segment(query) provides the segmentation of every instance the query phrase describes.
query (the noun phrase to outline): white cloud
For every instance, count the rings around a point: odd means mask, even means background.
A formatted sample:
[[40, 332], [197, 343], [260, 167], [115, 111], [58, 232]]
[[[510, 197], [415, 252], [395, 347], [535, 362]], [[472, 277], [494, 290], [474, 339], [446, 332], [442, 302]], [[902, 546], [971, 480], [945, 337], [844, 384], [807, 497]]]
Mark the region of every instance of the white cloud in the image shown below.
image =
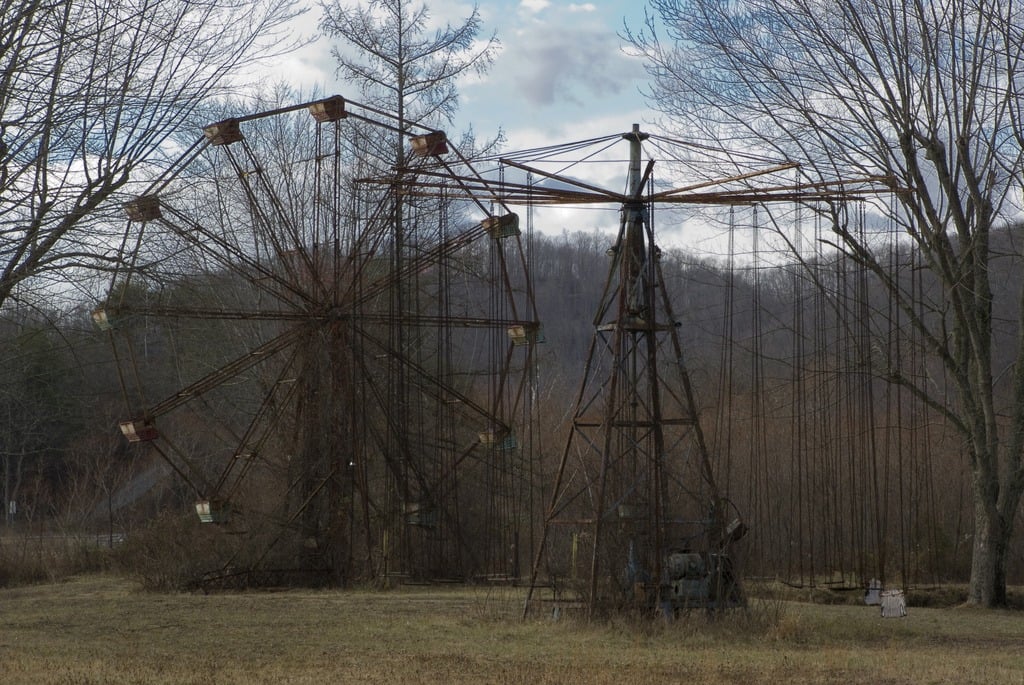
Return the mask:
[[519, 5], [520, 9], [532, 14], [538, 13], [550, 6], [549, 0], [521, 0]]
[[620, 48], [620, 40], [614, 32], [604, 27], [581, 27], [574, 29], [563, 26], [536, 26], [518, 34], [515, 39], [507, 42], [502, 65], [496, 65], [495, 75], [506, 74], [520, 95], [527, 103], [537, 106], [546, 106], [562, 102], [581, 103], [603, 97], [622, 96], [633, 93], [633, 84], [644, 76], [637, 62], [624, 54]]
[[573, 3], [568, 6], [568, 10], [573, 13], [578, 12], [595, 12], [597, 8], [593, 3], [589, 3], [577, 4]]
[[[610, 130], [628, 131], [630, 123], [644, 118], [630, 118], [630, 113], [644, 109], [645, 104], [639, 90], [648, 79], [641, 60], [626, 54], [616, 30], [622, 15], [614, 5], [602, 5], [592, 12], [578, 9], [572, 14], [567, 6], [540, 0], [515, 0], [519, 14], [506, 16], [500, 31], [502, 49], [490, 71], [481, 78], [463, 78], [459, 82], [461, 105], [458, 120], [471, 123], [478, 133], [484, 136], [503, 128], [510, 149], [532, 148], [531, 133], [552, 132], [551, 142], [582, 139], [581, 130], [589, 121], [611, 112], [620, 112]], [[536, 15], [526, 15], [522, 9], [532, 1], [534, 7], [549, 5], [542, 22]], [[599, 119], [594, 126], [603, 133], [610, 131]], [[573, 7], [586, 9], [592, 2], [577, 2]]]
[[[473, 13], [474, 3], [463, 0], [426, 0], [428, 11], [428, 21], [426, 27], [429, 31], [440, 30], [449, 25], [456, 27], [461, 25]], [[485, 7], [476, 7], [485, 22], [493, 21]], [[489, 35], [490, 30], [486, 28], [481, 33]]]

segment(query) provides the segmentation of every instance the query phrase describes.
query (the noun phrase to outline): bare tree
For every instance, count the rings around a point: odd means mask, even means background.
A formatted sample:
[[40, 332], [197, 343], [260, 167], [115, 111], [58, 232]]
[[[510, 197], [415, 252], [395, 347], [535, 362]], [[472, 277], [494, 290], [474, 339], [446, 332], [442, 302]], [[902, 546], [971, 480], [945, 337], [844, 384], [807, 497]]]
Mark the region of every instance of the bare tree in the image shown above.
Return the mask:
[[71, 360], [54, 323], [34, 311], [11, 311], [11, 320], [0, 322], [0, 457], [0, 493], [3, 497], [7, 525], [14, 522], [18, 509], [45, 508], [50, 503], [34, 501], [34, 497], [23, 492], [22, 488], [30, 489], [32, 481], [39, 482], [56, 471], [63, 452], [77, 431], [78, 408], [72, 396], [72, 383], [67, 372]]
[[490, 66], [500, 43], [493, 34], [485, 40], [479, 40], [481, 21], [477, 7], [457, 26], [447, 25], [432, 34], [428, 33], [429, 9], [426, 4], [405, 0], [370, 0], [365, 4], [330, 0], [322, 3], [323, 15], [320, 27], [331, 37], [342, 42], [331, 51], [337, 60], [339, 75], [357, 85], [368, 103], [397, 115], [400, 130], [392, 147], [377, 152], [389, 164], [400, 165], [405, 153], [403, 135], [408, 133], [408, 121], [437, 126], [451, 122], [458, 105], [457, 77], [485, 72]]
[[[653, 0], [646, 26], [625, 36], [645, 58], [654, 81], [650, 100], [689, 137], [777, 153], [802, 162], [808, 180], [868, 174], [890, 177], [897, 192], [892, 216], [942, 284], [941, 297], [929, 302], [930, 315], [922, 316], [906, 287], [874, 257], [865, 239], [850, 228], [839, 208], [833, 218], [837, 245], [860, 261], [883, 282], [940, 363], [954, 390], [947, 399], [921, 378], [909, 378], [887, 369], [885, 375], [943, 414], [961, 436], [969, 454], [974, 508], [974, 536], [969, 603], [986, 606], [1005, 604], [1008, 548], [1024, 485], [1024, 332], [1016, 333], [1014, 363], [1005, 375], [993, 365], [994, 324], [990, 240], [992, 232], [1008, 222], [1019, 199], [1024, 133], [1024, 52], [1024, 7], [1006, 0], [842, 0], [824, 3], [811, 0]], [[1024, 299], [1017, 304], [1024, 322]]]
[[295, 46], [283, 37], [287, 22], [299, 13], [297, 0], [137, 0], [93, 3], [74, 0], [0, 0], [0, 306], [28, 279], [57, 278], [67, 280], [82, 267], [109, 266], [113, 250], [107, 229], [115, 200], [131, 189], [132, 183], [152, 177], [164, 156], [175, 157], [172, 136], [194, 117], [201, 106], [238, 85], [240, 68], [283, 53]]

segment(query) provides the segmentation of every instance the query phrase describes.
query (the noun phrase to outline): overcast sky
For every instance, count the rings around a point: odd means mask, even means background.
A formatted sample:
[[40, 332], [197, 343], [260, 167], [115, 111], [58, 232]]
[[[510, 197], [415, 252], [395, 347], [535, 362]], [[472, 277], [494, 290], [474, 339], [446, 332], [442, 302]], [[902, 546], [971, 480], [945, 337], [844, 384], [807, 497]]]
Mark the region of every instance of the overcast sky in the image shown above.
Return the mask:
[[[633, 32], [644, 28], [646, 0], [478, 0], [482, 23], [481, 40], [495, 33], [502, 45], [491, 70], [482, 77], [472, 76], [459, 83], [461, 103], [454, 125], [447, 132], [452, 139], [472, 127], [479, 141], [490, 139], [501, 129], [506, 135], [505, 153], [629, 132], [634, 122], [650, 133], [659, 133], [655, 115], [642, 96], [648, 79], [641, 59], [630, 56], [620, 36], [627, 25]], [[306, 93], [316, 87], [321, 92], [359, 100], [357, 89], [336, 79], [330, 40], [322, 38], [259, 75], [288, 81]], [[728, 228], [694, 212], [661, 209], [657, 220], [660, 245], [679, 245], [706, 255], [723, 253]], [[610, 234], [618, 231], [618, 208], [610, 205], [600, 208], [547, 208], [535, 210], [537, 230], [547, 233], [599, 230]], [[574, 168], [573, 175], [615, 191], [624, 191], [626, 172], [618, 146], [603, 156], [613, 163]], [[473, 0], [424, 0], [430, 10], [431, 30], [460, 24], [472, 13]], [[315, 36], [321, 16], [318, 0], [308, 0], [313, 8], [295, 26], [304, 36]], [[743, 227], [754, 219], [737, 211], [737, 224], [730, 230], [739, 242], [752, 242]], [[661, 164], [659, 181], [667, 180], [668, 165]], [[652, 152], [645, 146], [645, 156]]]

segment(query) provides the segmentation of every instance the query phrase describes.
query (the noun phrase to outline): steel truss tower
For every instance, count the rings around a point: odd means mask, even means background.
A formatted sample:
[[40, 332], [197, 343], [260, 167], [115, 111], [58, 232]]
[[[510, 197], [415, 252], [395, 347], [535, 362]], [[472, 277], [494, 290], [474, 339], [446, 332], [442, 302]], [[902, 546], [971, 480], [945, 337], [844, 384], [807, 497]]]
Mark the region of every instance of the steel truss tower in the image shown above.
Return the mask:
[[641, 145], [649, 137], [637, 127], [622, 136], [630, 145], [627, 197], [621, 206], [619, 231], [609, 252], [610, 268], [594, 322], [594, 333], [546, 515], [540, 550], [532, 570], [529, 607], [543, 570], [558, 599], [586, 606], [588, 614], [626, 602], [649, 606], [719, 605], [739, 601], [739, 590], [726, 565], [725, 546], [741, 534], [741, 522], [727, 519], [730, 514], [716, 484], [707, 445], [699, 423], [692, 385], [685, 365], [682, 344], [660, 264], [661, 251], [655, 241], [650, 204], [643, 196], [654, 162], [642, 170]]

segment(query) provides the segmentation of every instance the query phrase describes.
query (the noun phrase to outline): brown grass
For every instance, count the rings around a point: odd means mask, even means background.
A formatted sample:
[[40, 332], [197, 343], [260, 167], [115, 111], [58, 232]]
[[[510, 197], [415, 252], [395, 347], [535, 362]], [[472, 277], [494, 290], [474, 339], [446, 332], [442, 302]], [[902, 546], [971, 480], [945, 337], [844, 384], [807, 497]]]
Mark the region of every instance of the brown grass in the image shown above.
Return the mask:
[[107, 540], [102, 536], [93, 535], [81, 536], [42, 532], [21, 531], [16, 535], [0, 535], [0, 588], [43, 582], [56, 582], [69, 576], [105, 570], [109, 567], [109, 551], [106, 547]]
[[0, 683], [317, 683], [539, 683], [544, 684], [727, 683], [1024, 683], [1024, 615], [1016, 612], [912, 608], [907, 619], [880, 619], [875, 607], [805, 605], [782, 600], [756, 601], [752, 611], [710, 621], [700, 613], [668, 624], [620, 619], [590, 626], [571, 620], [517, 620], [522, 597], [520, 589], [402, 588], [390, 591], [291, 591], [205, 595], [144, 593], [128, 581], [106, 576], [84, 576], [63, 583], [0, 590]]

